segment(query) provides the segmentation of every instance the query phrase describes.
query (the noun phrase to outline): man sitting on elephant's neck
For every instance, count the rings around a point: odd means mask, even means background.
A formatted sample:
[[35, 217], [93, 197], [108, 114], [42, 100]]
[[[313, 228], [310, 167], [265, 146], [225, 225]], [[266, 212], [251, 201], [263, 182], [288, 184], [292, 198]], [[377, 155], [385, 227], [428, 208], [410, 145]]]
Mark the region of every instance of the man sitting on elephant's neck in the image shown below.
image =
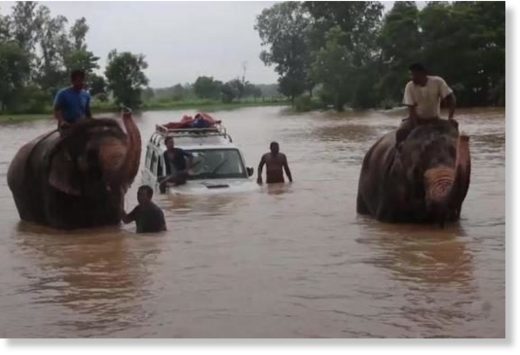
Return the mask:
[[409, 117], [403, 120], [396, 134], [396, 146], [405, 139], [414, 127], [418, 125], [431, 122], [440, 119], [440, 105], [442, 100], [445, 100], [449, 110], [448, 119], [454, 121], [455, 103], [455, 96], [452, 90], [441, 77], [428, 75], [426, 68], [420, 63], [414, 63], [409, 68], [412, 80], [407, 83], [404, 94], [403, 104], [407, 106], [409, 111]]
[[86, 73], [82, 70], [73, 70], [70, 75], [71, 85], [70, 87], [60, 90], [57, 94], [54, 101], [54, 115], [58, 122], [58, 129], [61, 131], [82, 120], [88, 118], [92, 118], [90, 108], [90, 94], [84, 89], [85, 85]]

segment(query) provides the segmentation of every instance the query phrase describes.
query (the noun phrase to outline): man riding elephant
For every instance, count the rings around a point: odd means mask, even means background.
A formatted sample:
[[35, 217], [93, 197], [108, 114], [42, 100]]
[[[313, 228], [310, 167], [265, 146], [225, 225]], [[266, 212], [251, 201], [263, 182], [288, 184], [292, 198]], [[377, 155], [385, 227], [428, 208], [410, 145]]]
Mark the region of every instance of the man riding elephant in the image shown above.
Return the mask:
[[414, 127], [440, 119], [440, 102], [444, 99], [449, 109], [448, 120], [454, 120], [454, 116], [456, 100], [453, 91], [441, 77], [428, 75], [426, 68], [420, 63], [413, 63], [409, 68], [412, 80], [408, 82], [405, 88], [403, 100], [403, 104], [408, 107], [409, 117], [403, 120], [396, 134], [396, 146], [405, 139]]
[[56, 130], [43, 134], [21, 147], [10, 163], [7, 176], [9, 188], [12, 192], [21, 220], [63, 229], [85, 228], [119, 224], [123, 213], [122, 204], [125, 193], [131, 184], [138, 171], [141, 151], [141, 139], [139, 131], [130, 112], [123, 112], [122, 119], [125, 132], [115, 120], [108, 118], [81, 120], [70, 127], [64, 136]]
[[60, 90], [57, 94], [54, 101], [54, 115], [58, 122], [58, 128], [61, 130], [69, 128], [70, 126], [83, 120], [92, 118], [90, 107], [90, 94], [84, 89], [86, 76], [85, 71], [81, 70], [73, 70], [70, 75], [71, 86]]
[[[390, 132], [382, 137], [369, 149], [364, 159], [359, 180], [357, 200], [357, 213], [373, 216], [379, 220], [389, 222], [436, 222], [442, 225], [446, 222], [459, 220], [461, 208], [469, 187], [471, 164], [468, 135], [459, 134], [458, 123], [453, 119], [455, 108], [455, 96], [444, 80], [436, 76], [429, 76], [421, 64], [417, 63], [410, 66], [412, 80], [406, 86], [403, 103], [409, 108], [409, 118], [405, 119], [397, 131]], [[448, 120], [440, 120], [440, 103], [442, 99], [446, 100], [449, 108]]]

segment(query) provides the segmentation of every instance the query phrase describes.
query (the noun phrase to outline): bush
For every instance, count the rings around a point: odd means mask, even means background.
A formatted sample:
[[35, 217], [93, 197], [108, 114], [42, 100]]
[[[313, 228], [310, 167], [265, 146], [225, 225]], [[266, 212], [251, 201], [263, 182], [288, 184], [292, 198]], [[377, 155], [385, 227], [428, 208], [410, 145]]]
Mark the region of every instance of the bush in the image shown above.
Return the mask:
[[309, 96], [307, 95], [303, 95], [305, 96], [300, 96], [294, 99], [294, 110], [298, 112], [305, 112], [313, 110], [322, 108], [323, 106], [322, 102], [315, 100]]

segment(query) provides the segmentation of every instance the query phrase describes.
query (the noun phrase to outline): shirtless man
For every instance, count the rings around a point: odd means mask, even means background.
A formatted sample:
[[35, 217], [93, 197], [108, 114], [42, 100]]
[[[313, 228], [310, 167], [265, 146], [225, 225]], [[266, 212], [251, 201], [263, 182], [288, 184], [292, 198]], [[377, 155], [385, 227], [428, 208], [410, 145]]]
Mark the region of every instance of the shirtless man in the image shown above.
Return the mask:
[[282, 168], [285, 172], [290, 182], [293, 182], [292, 177], [285, 154], [279, 152], [279, 144], [276, 142], [272, 142], [270, 145], [270, 152], [263, 155], [259, 164], [258, 169], [258, 176], [257, 183], [262, 185], [262, 170], [264, 165], [267, 165], [266, 172], [267, 177], [266, 180], [266, 184], [277, 183], [284, 183], [284, 178]]

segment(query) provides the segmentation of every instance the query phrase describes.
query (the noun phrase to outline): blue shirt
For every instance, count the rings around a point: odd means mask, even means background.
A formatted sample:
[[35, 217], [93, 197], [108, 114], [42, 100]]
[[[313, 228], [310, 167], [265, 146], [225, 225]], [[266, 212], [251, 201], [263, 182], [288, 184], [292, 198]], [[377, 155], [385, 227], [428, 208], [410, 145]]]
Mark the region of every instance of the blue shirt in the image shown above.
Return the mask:
[[56, 95], [53, 108], [61, 110], [64, 120], [68, 123], [75, 123], [82, 119], [90, 116], [90, 94], [84, 90], [78, 91], [75, 90], [71, 87], [60, 90]]

